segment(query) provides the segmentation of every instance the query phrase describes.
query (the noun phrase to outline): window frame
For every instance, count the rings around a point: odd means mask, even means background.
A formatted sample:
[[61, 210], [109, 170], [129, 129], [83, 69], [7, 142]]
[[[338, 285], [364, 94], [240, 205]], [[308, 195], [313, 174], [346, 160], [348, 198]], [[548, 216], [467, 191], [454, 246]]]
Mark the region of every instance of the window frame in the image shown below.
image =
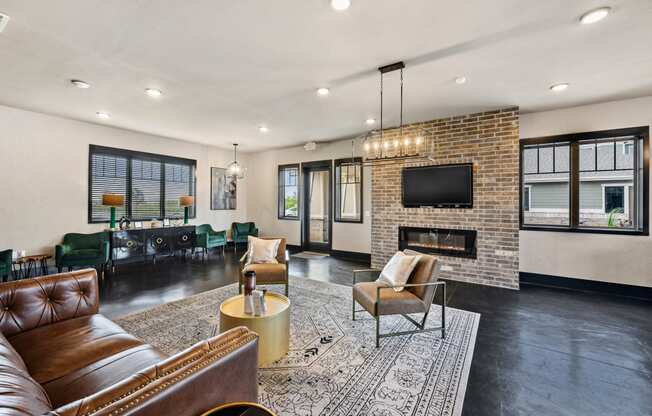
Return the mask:
[[[649, 165], [650, 154], [649, 143], [649, 126], [640, 126], [628, 128], [615, 129], [524, 139], [520, 140], [519, 149], [519, 228], [523, 231], [544, 231], [624, 235], [649, 236]], [[641, 222], [639, 228], [630, 230], [622, 229], [597, 228], [583, 227], [579, 225], [580, 207], [580, 180], [579, 153], [582, 142], [601, 139], [615, 139], [628, 136], [632, 136], [642, 141], [643, 152], [642, 159], [643, 164], [642, 187], [642, 205]], [[567, 142], [570, 146], [570, 154], [569, 165], [570, 169], [569, 184], [569, 225], [530, 225], [524, 224], [523, 196], [524, 176], [524, 150], [527, 145], [534, 145], [549, 144], [553, 145], [558, 142]], [[632, 169], [636, 178], [636, 169], [641, 169], [636, 159], [637, 153], [634, 146], [634, 165]]]
[[[343, 158], [334, 160], [334, 196], [334, 209], [333, 222], [346, 223], [363, 224], [364, 220], [364, 165], [361, 157], [357, 157], [353, 158]], [[359, 181], [360, 187], [359, 205], [360, 209], [360, 214], [359, 219], [351, 219], [341, 218], [340, 205], [340, 186], [340, 178], [338, 174], [338, 169], [343, 165], [348, 165], [346, 164], [359, 165], [360, 167], [360, 177]]]
[[[166, 216], [165, 207], [165, 184], [166, 180], [165, 171], [165, 163], [185, 165], [190, 166], [192, 178], [191, 184], [192, 188], [192, 195], [196, 200], [191, 210], [189, 218], [196, 219], [197, 215], [197, 160], [191, 159], [183, 158], [151, 153], [122, 149], [91, 144], [89, 145], [88, 164], [88, 224], [100, 224], [104, 223], [108, 224], [111, 220], [93, 220], [93, 214], [92, 192], [93, 176], [92, 168], [93, 164], [92, 159], [94, 155], [100, 154], [108, 156], [127, 158], [126, 192], [125, 199], [125, 215], [133, 221], [141, 221], [162, 220], [166, 218], [173, 218]], [[132, 160], [135, 159], [162, 163], [161, 164], [160, 184], [161, 188], [160, 199], [160, 216], [148, 219], [137, 218], [133, 219], [131, 214], [132, 210], [131, 204], [132, 198]]]
[[[301, 214], [301, 169], [299, 163], [290, 164], [278, 165], [277, 178], [277, 214], [279, 220], [284, 220], [299, 221]], [[297, 216], [291, 216], [285, 215], [285, 187], [286, 187], [285, 183], [281, 183], [281, 173], [288, 169], [297, 169], [297, 181], [296, 185], [297, 189]], [[282, 205], [283, 210], [280, 209]]]

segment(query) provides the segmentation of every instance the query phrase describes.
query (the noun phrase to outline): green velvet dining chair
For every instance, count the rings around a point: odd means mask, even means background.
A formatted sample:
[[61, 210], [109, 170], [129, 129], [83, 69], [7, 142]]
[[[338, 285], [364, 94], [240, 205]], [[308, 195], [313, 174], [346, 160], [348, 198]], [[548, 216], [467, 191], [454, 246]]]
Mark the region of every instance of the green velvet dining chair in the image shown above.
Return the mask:
[[97, 268], [100, 272], [102, 277], [109, 260], [110, 249], [109, 232], [99, 232], [90, 234], [70, 233], [64, 235], [63, 243], [55, 247], [55, 255], [56, 265], [60, 274], [65, 266], [70, 270], [74, 267], [84, 267], [88, 266]]
[[234, 222], [232, 225], [232, 236], [234, 247], [234, 252], [237, 252], [237, 243], [248, 243], [248, 237], [251, 236], [258, 237], [259, 231], [256, 227], [254, 222], [250, 222], [242, 223]]
[[205, 255], [208, 256], [208, 251], [213, 248], [222, 247], [222, 254], [224, 254], [225, 247], [227, 243], [226, 231], [214, 231], [210, 224], [202, 224], [195, 227], [196, 239], [196, 243], [195, 247], [202, 249], [202, 259]]

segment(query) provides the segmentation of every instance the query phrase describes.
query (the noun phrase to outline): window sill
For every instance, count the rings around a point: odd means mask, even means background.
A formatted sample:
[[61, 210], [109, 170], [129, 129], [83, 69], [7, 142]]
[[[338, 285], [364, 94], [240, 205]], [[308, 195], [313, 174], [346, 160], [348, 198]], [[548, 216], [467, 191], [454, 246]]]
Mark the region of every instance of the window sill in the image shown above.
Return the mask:
[[279, 220], [297, 221], [301, 220], [300, 219], [299, 217], [278, 217]]
[[595, 228], [575, 228], [561, 227], [539, 226], [530, 226], [520, 225], [520, 231], [538, 231], [551, 232], [596, 234], [613, 235], [647, 236], [649, 236], [649, 230], [623, 230], [619, 229], [615, 230]]

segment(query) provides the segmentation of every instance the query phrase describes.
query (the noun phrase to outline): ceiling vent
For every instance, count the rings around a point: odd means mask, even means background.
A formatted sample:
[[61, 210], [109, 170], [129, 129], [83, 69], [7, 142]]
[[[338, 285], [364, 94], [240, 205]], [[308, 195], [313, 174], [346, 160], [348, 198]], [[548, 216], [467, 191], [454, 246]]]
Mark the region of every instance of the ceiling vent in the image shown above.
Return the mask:
[[8, 23], [10, 19], [11, 18], [7, 15], [0, 13], [0, 33], [2, 33]]

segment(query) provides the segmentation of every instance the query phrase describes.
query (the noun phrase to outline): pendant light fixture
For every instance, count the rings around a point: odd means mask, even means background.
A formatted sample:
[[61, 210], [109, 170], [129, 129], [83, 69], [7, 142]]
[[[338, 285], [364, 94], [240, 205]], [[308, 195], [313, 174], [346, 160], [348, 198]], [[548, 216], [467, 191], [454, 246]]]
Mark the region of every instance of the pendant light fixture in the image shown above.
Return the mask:
[[237, 148], [238, 144], [234, 142], [234, 161], [227, 167], [226, 176], [229, 177], [239, 179], [244, 179], [246, 170], [246, 168], [244, 168], [238, 163], [237, 158]]
[[[402, 61], [378, 68], [380, 75], [380, 125], [378, 130], [371, 130], [363, 136], [364, 161], [371, 163], [378, 161], [398, 160], [419, 158], [423, 158], [424, 151], [426, 150], [425, 133], [423, 129], [416, 127], [403, 127], [403, 120], [404, 71], [405, 65]], [[395, 130], [388, 132], [384, 132], [384, 103], [383, 99], [384, 89], [384, 74], [398, 70], [400, 73], [400, 113], [399, 126]]]

